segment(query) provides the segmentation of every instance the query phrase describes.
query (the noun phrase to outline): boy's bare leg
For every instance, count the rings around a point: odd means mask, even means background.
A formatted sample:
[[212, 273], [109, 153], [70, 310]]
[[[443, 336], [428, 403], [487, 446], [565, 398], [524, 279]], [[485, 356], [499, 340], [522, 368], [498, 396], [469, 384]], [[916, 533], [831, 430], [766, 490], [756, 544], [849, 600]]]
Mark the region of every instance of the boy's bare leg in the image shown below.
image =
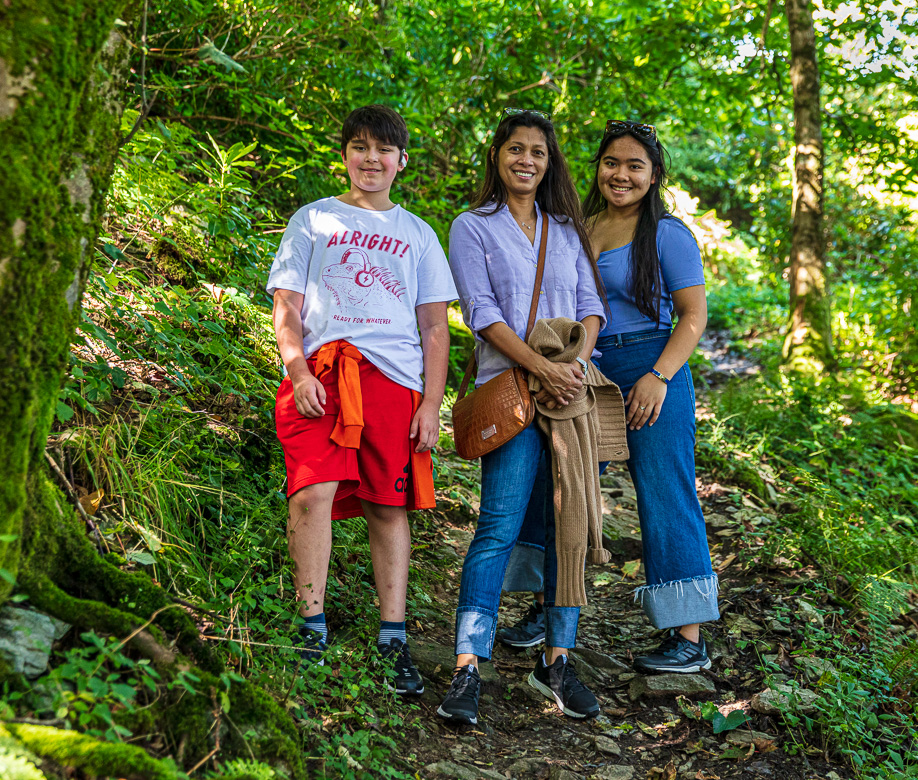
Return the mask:
[[295, 581], [301, 617], [309, 617], [323, 612], [332, 540], [331, 512], [338, 481], [314, 484], [301, 489], [289, 499], [288, 543], [289, 551], [295, 566]]
[[381, 620], [389, 622], [403, 622], [405, 618], [405, 606], [411, 543], [406, 507], [389, 506], [362, 501], [363, 508], [368, 525], [369, 542], [377, 591], [379, 597]]

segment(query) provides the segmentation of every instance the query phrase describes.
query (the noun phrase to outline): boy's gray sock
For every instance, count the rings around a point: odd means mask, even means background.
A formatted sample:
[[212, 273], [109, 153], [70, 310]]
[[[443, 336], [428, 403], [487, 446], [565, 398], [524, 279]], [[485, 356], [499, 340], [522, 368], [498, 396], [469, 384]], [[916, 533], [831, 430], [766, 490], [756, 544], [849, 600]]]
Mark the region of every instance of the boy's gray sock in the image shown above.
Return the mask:
[[379, 636], [377, 642], [378, 646], [387, 647], [390, 643], [391, 639], [398, 639], [403, 643], [407, 643], [406, 630], [406, 622], [397, 622], [381, 621]]

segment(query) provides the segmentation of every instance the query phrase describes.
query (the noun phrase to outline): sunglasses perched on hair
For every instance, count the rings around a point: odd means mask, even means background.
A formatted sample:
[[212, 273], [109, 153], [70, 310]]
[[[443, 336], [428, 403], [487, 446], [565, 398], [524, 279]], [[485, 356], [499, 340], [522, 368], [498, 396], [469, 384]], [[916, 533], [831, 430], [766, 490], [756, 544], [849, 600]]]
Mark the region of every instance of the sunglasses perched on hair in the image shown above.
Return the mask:
[[606, 123], [604, 135], [615, 134], [633, 133], [647, 140], [652, 141], [656, 139], [656, 130], [653, 125], [637, 123], [629, 121], [619, 120], [610, 120]]
[[533, 109], [529, 109], [510, 107], [505, 107], [502, 111], [502, 118], [515, 116], [528, 113], [538, 115], [547, 121], [551, 122], [551, 113]]

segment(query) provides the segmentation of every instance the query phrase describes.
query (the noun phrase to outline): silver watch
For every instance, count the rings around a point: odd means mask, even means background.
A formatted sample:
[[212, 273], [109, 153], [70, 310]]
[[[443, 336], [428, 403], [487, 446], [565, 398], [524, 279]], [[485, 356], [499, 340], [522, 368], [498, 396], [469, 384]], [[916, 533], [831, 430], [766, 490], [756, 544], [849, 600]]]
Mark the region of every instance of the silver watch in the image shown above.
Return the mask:
[[574, 359], [581, 365], [584, 376], [588, 375], [587, 374], [587, 367], [588, 369], [587, 363], [583, 358], [578, 356]]

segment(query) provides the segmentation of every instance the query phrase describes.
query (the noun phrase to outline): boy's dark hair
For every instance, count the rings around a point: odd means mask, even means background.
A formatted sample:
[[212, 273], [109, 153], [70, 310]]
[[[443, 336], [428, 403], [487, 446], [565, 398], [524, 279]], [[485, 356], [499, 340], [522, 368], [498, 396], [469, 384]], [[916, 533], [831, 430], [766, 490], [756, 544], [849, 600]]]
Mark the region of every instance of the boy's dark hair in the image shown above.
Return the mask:
[[348, 143], [355, 139], [367, 139], [372, 138], [378, 141], [396, 146], [401, 151], [405, 151], [408, 145], [409, 135], [405, 120], [394, 110], [386, 106], [378, 104], [372, 104], [355, 109], [348, 115], [343, 124], [341, 134], [341, 151], [345, 151]]
[[663, 198], [667, 176], [666, 151], [656, 137], [649, 139], [637, 133], [618, 129], [604, 135], [598, 150], [590, 162], [595, 164], [594, 174], [583, 208], [586, 221], [590, 220], [606, 208], [606, 202], [599, 189], [597, 182], [597, 175], [600, 163], [609, 145], [618, 138], [627, 135], [642, 145], [648, 157], [655, 180], [640, 203], [640, 214], [629, 252], [629, 291], [639, 312], [659, 324], [660, 320], [661, 286], [661, 270], [656, 240], [658, 225], [662, 219], [672, 218]]

